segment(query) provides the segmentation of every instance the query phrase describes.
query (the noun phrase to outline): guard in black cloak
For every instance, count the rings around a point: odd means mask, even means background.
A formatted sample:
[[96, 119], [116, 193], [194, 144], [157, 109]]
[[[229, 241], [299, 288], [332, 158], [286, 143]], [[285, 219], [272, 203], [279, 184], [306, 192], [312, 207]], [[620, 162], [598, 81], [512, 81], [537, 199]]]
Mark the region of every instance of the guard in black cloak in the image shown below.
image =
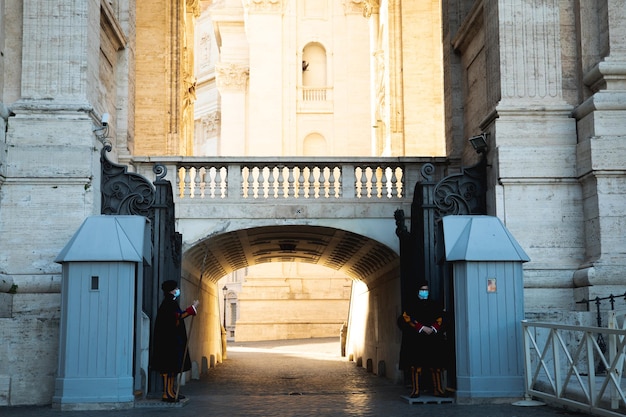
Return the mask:
[[164, 294], [164, 298], [158, 310], [154, 327], [153, 345], [151, 359], [151, 367], [163, 376], [163, 390], [162, 401], [169, 402], [175, 402], [186, 397], [176, 393], [175, 384], [175, 379], [178, 373], [189, 370], [191, 366], [189, 355], [184, 353], [187, 346], [187, 334], [184, 319], [189, 316], [195, 316], [197, 313], [198, 299], [185, 310], [181, 310], [177, 300], [180, 295], [180, 290], [176, 281], [168, 280], [162, 283], [161, 287]]
[[420, 396], [420, 379], [423, 367], [429, 369], [432, 377], [433, 385], [433, 395], [442, 397], [447, 395], [442, 386], [442, 374], [445, 367], [445, 349], [443, 333], [443, 311], [436, 302], [429, 298], [428, 284], [425, 280], [418, 284], [418, 299], [399, 316], [397, 322], [402, 331], [402, 340], [399, 364], [399, 368], [406, 372], [410, 372], [412, 384], [411, 398], [416, 398]]

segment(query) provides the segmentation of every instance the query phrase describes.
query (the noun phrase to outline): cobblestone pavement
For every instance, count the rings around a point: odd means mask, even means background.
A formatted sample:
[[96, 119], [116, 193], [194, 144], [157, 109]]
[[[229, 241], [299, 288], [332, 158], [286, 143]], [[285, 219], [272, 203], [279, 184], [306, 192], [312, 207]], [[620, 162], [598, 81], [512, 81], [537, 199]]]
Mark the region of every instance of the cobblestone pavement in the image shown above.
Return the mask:
[[236, 343], [228, 345], [228, 359], [199, 380], [188, 382], [180, 391], [188, 397], [181, 403], [172, 405], [154, 401], [146, 401], [129, 410], [93, 411], [62, 411], [49, 407], [0, 407], [0, 417], [128, 417], [166, 416], [189, 417], [220, 416], [306, 417], [373, 416], [396, 417], [412, 416], [465, 417], [544, 417], [584, 415], [576, 412], [544, 406], [532, 407], [521, 407], [510, 404], [468, 405], [442, 404], [410, 404], [400, 397], [408, 392], [406, 387], [393, 384], [386, 379], [374, 375], [339, 357], [339, 344], [333, 339], [313, 339], [293, 341], [245, 343]]

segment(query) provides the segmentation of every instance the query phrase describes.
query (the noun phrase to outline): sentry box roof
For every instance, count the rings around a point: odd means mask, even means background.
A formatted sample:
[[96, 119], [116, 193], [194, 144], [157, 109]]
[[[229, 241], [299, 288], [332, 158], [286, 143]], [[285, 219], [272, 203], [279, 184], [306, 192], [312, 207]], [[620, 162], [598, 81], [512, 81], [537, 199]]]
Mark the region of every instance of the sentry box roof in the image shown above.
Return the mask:
[[531, 260], [499, 218], [491, 216], [475, 215], [451, 215], [443, 217], [443, 225], [446, 261], [517, 261], [526, 262]]
[[56, 258], [54, 262], [61, 263], [76, 261], [122, 261], [151, 263], [151, 246], [149, 222], [144, 216], [122, 215], [101, 215], [88, 217]]

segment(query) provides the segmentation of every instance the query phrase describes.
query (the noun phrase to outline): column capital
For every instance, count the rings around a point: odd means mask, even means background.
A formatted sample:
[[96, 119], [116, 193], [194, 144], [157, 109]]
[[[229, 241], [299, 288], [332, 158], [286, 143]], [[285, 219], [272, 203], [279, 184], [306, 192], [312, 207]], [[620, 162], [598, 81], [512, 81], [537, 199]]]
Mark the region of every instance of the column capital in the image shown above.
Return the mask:
[[248, 13], [278, 13], [283, 11], [287, 2], [286, 0], [245, 0], [244, 5], [245, 8]]
[[218, 88], [220, 91], [229, 90], [239, 90], [243, 91], [247, 85], [249, 74], [249, 69], [248, 65], [233, 63], [218, 63], [215, 68], [216, 70], [216, 79]]
[[364, 17], [368, 18], [375, 14], [379, 14], [380, 6], [380, 0], [346, 0], [345, 9], [346, 7], [346, 13], [349, 13], [350, 11], [357, 12], [362, 12]]

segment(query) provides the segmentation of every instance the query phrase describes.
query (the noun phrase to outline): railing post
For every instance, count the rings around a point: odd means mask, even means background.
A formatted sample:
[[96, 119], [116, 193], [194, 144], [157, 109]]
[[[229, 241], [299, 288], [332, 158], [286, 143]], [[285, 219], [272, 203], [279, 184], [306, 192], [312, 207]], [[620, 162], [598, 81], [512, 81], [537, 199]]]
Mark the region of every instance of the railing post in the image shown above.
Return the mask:
[[234, 200], [240, 200], [242, 193], [242, 181], [241, 164], [229, 164], [227, 167], [227, 198]]
[[593, 408], [597, 406], [596, 389], [596, 379], [595, 377], [596, 371], [594, 359], [594, 344], [595, 340], [591, 331], [585, 332], [588, 366], [588, 384], [590, 404]]
[[[624, 336], [620, 336], [617, 334], [609, 334], [609, 363], [614, 365], [614, 369], [610, 370], [610, 374], [615, 376], [615, 381], [621, 381], [623, 373], [624, 359], [624, 346], [623, 342]], [[611, 409], [619, 409], [619, 402], [621, 398], [618, 391], [617, 386], [618, 384], [612, 383], [610, 391], [611, 403]], [[608, 324], [608, 329], [620, 329], [616, 311], [609, 311]]]
[[340, 179], [342, 190], [342, 197], [345, 199], [352, 199], [356, 197], [355, 188], [355, 165], [351, 164], [343, 164], [341, 167]]
[[529, 377], [531, 366], [530, 348], [529, 346], [527, 330], [526, 320], [522, 320], [521, 323], [522, 334], [523, 350], [524, 355], [525, 375], [525, 389], [526, 397], [528, 397], [529, 390], [530, 386], [529, 381]]
[[561, 399], [565, 392], [565, 388], [562, 384], [563, 379], [562, 374], [560, 357], [560, 353], [558, 343], [559, 337], [558, 333], [558, 329], [550, 329], [551, 335], [548, 340], [551, 340], [552, 356], [554, 364], [554, 375], [556, 391], [556, 397]]
[[403, 199], [409, 202], [413, 201], [414, 195], [414, 189], [416, 185], [420, 179], [420, 169], [421, 167], [417, 164], [411, 164], [407, 163], [404, 167], [404, 177], [402, 178], [403, 184]]

